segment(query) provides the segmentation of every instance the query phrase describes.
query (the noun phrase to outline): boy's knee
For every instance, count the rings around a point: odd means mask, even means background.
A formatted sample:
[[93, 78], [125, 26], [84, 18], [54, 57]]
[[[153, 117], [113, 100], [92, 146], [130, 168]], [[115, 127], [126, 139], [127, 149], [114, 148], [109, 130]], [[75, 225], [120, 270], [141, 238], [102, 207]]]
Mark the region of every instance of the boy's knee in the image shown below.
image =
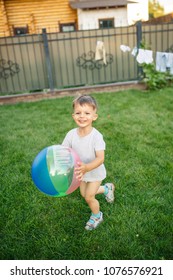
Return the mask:
[[86, 202], [88, 203], [92, 201], [94, 197], [92, 196], [87, 195], [84, 197]]

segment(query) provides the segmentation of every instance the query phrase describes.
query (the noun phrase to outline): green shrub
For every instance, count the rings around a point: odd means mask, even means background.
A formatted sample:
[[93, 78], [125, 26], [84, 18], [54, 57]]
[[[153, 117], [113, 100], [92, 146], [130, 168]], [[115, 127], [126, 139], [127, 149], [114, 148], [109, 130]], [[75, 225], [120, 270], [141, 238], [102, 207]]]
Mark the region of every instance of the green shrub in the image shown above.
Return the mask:
[[141, 63], [142, 71], [142, 78], [145, 83], [146, 83], [147, 87], [147, 89], [151, 90], [155, 90], [160, 89], [165, 87], [170, 86], [173, 84], [173, 75], [171, 75], [169, 71], [165, 72], [161, 72], [157, 71], [154, 63], [150, 64], [143, 63], [142, 65]]
[[[139, 64], [139, 68], [141, 68], [140, 78], [146, 85], [148, 90], [157, 90], [165, 87], [169, 87], [173, 85], [173, 75], [171, 75], [169, 71], [163, 72], [158, 71], [157, 72], [155, 63], [154, 62], [149, 64], [145, 63]], [[140, 44], [140, 48], [148, 50], [152, 49], [151, 48], [146, 41], [142, 40]]]

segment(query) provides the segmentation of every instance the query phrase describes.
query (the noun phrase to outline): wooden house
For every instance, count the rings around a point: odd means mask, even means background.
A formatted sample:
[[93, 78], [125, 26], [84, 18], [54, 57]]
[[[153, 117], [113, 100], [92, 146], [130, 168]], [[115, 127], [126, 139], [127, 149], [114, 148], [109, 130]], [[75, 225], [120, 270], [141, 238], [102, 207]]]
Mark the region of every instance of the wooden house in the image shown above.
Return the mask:
[[49, 32], [71, 31], [76, 29], [77, 21], [77, 11], [72, 8], [69, 4], [69, 0], [37, 0], [33, 1], [29, 0], [0, 0], [0, 37], [26, 34], [35, 34], [41, 32], [42, 29], [46, 27]]
[[33, 0], [35, 1], [28, 0], [0, 0], [0, 37], [9, 36], [14, 36], [28, 34], [36, 34], [41, 33], [43, 28], [47, 28], [47, 32], [61, 32], [81, 30], [125, 26], [131, 25], [136, 21], [142, 19], [140, 13], [145, 14], [145, 20], [147, 20], [146, 16], [148, 16], [148, 0], [100, 0], [98, 1], [90, 0]]

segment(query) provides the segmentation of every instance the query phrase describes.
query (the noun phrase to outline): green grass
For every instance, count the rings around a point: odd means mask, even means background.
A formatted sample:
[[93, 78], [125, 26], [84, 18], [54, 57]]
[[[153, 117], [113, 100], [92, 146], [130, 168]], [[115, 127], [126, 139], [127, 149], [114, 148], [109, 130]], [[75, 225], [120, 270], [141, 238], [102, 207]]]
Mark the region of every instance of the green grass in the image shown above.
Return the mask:
[[88, 232], [83, 228], [91, 212], [77, 190], [71, 195], [60, 198], [49, 197], [38, 191], [32, 181], [30, 172], [33, 159], [41, 149], [54, 144], [60, 144], [68, 130], [75, 126], [71, 116], [71, 107], [72, 97], [65, 97], [61, 99], [45, 100], [33, 103], [23, 103], [12, 105], [1, 106], [0, 141], [1, 155], [0, 182], [1, 186], [0, 259], [59, 259], [64, 260], [121, 259], [173, 259], [173, 235], [173, 137], [173, 89], [169, 88], [156, 92], [142, 92], [135, 90], [131, 90], [115, 93], [94, 94], [99, 104], [99, 117], [95, 124], [96, 128], [102, 132], [107, 145], [105, 163], [108, 175], [106, 181], [116, 182], [116, 202], [112, 205], [107, 204], [102, 195], [98, 197], [104, 216], [104, 221], [96, 231]]

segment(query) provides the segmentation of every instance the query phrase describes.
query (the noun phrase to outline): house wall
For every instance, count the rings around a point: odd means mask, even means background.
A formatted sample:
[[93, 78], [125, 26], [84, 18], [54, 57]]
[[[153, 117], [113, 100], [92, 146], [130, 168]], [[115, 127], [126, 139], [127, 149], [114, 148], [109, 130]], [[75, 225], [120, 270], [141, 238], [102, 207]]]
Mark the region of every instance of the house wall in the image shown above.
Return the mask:
[[125, 8], [109, 8], [111, 9], [89, 10], [84, 10], [78, 9], [78, 22], [79, 28], [80, 30], [97, 29], [99, 28], [99, 24], [98, 19], [114, 18], [114, 22], [115, 26], [113, 27], [126, 26], [127, 26], [128, 22], [127, 21], [127, 9]]
[[[78, 17], [79, 29], [83, 30], [92, 29], [97, 29], [98, 27], [98, 21], [99, 19], [108, 18], [114, 18], [114, 21], [115, 27], [121, 27], [125, 26], [132, 25], [137, 21], [141, 20], [143, 21], [147, 21], [148, 19], [148, 0], [138, 0], [138, 3], [135, 3], [127, 4], [127, 7], [111, 8], [107, 9], [85, 10], [78, 9]], [[137, 2], [137, 0], [134, 1]]]
[[4, 0], [0, 0], [0, 37], [2, 33], [2, 36], [8, 36], [10, 35], [8, 23], [6, 10], [5, 9]]
[[127, 5], [127, 12], [128, 24], [131, 25], [140, 20], [143, 21], [147, 21], [149, 17], [148, 4], [148, 0], [138, 0], [138, 3], [131, 3]]
[[36, 1], [28, 0], [0, 0], [0, 36], [4, 36], [5, 28], [4, 24], [4, 20], [1, 16], [3, 9], [3, 3], [5, 8], [8, 23], [10, 31], [10, 35], [13, 35], [13, 27], [23, 27], [28, 25], [29, 29], [29, 33], [33, 34], [39, 32], [43, 28], [47, 28], [50, 32], [59, 31], [59, 23], [68, 23], [77, 21], [77, 11], [72, 9], [69, 4], [69, 0], [62, 0], [64, 1], [59, 0], [53, 1], [55, 0], [34, 0]]
[[87, 10], [89, 11], [79, 9], [77, 10], [70, 7], [68, 0], [33, 0], [0, 0], [0, 37], [13, 35], [13, 27], [23, 27], [28, 26], [30, 35], [31, 34], [41, 33], [42, 28], [46, 28], [50, 32], [59, 32], [59, 23], [73, 23], [78, 21], [78, 26], [80, 30], [94, 29], [98, 29], [98, 19], [109, 18], [114, 18], [115, 27], [121, 27], [133, 24], [138, 20], [148, 20], [148, 0], [139, 0], [139, 3], [129, 4], [125, 7], [104, 9], [92, 10]]

